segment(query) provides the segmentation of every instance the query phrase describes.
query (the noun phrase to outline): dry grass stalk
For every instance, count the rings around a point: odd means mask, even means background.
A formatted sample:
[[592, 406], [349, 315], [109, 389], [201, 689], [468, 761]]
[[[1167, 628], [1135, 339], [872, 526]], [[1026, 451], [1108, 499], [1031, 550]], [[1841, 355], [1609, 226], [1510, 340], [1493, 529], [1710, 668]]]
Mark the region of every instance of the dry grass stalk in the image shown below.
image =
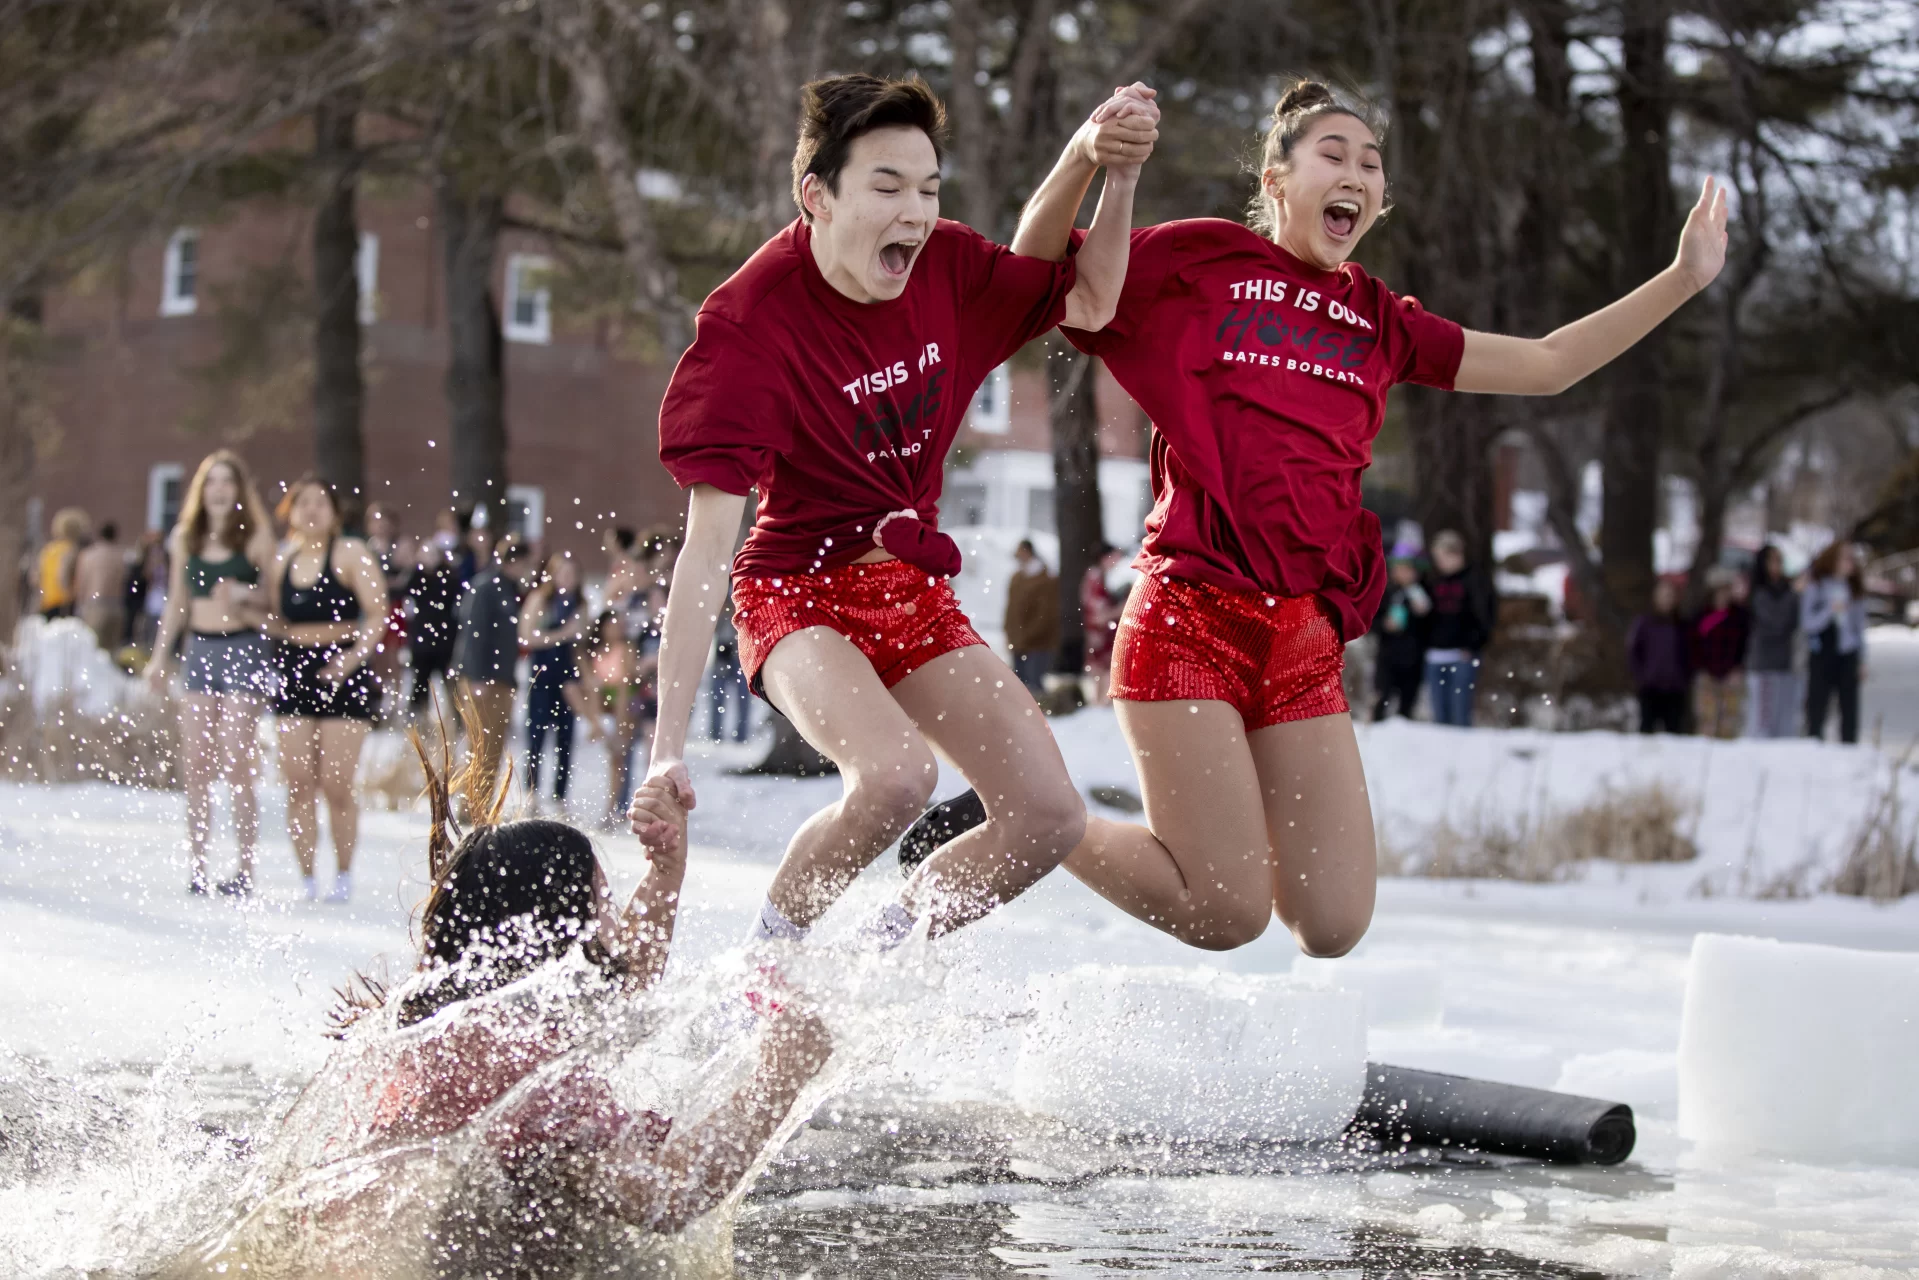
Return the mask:
[[1564, 815], [1553, 824], [1553, 843], [1560, 847], [1561, 856], [1572, 861], [1607, 860], [1623, 863], [1689, 862], [1699, 855], [1695, 841], [1682, 830], [1690, 808], [1659, 781], [1649, 785], [1619, 790], [1606, 786], [1597, 798]]
[[0, 697], [0, 778], [50, 783], [98, 781], [160, 789], [177, 789], [180, 785], [178, 762], [178, 713], [170, 702], [139, 700], [104, 716], [85, 715], [64, 699], [37, 715], [23, 690], [9, 686]]
[[1846, 859], [1827, 886], [1834, 893], [1868, 898], [1876, 902], [1889, 902], [1919, 891], [1919, 829], [1906, 815], [1901, 794], [1901, 778], [1914, 752], [1911, 747], [1892, 765], [1853, 841]]
[[1447, 817], [1432, 825], [1421, 842], [1425, 855], [1400, 859], [1402, 873], [1437, 878], [1488, 878], [1530, 883], [1557, 883], [1574, 878], [1585, 863], [1597, 860], [1638, 863], [1689, 861], [1697, 857], [1697, 846], [1683, 830], [1690, 808], [1660, 783], [1614, 791], [1611, 787], [1578, 809], [1537, 824], [1502, 818], [1481, 808], [1462, 823]]

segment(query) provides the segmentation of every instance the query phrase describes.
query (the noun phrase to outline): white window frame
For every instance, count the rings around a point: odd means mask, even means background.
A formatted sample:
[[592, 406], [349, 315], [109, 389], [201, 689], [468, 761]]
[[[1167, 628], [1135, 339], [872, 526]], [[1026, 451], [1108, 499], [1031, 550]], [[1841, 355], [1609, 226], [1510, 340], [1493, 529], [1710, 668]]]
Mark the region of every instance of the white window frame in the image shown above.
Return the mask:
[[540, 486], [509, 484], [505, 491], [505, 501], [509, 511], [516, 507], [525, 510], [525, 522], [521, 535], [530, 542], [544, 539], [545, 512], [544, 489]]
[[[525, 288], [523, 276], [551, 271], [552, 261], [543, 255], [513, 254], [508, 257], [505, 276], [504, 303], [502, 318], [504, 337], [509, 341], [544, 345], [551, 343], [551, 314], [550, 291], [544, 284], [531, 288]], [[532, 302], [534, 319], [522, 324], [518, 319], [519, 305], [523, 300]]]
[[362, 232], [355, 260], [355, 269], [358, 288], [358, 318], [361, 325], [370, 325], [379, 318], [378, 278], [380, 241], [376, 233]]
[[[165, 317], [190, 315], [198, 310], [198, 289], [203, 265], [200, 259], [200, 238], [197, 229], [182, 227], [176, 229], [168, 239], [163, 258], [163, 287], [159, 313]], [[183, 259], [187, 245], [192, 245], [193, 268], [187, 275], [187, 283], [192, 286], [192, 293], [181, 293]]]
[[171, 531], [164, 526], [167, 487], [170, 482], [178, 482], [184, 487], [187, 473], [183, 464], [169, 462], [154, 464], [148, 472], [146, 526], [149, 531], [165, 534]]
[[991, 371], [981, 385], [970, 408], [969, 421], [972, 430], [980, 434], [1003, 435], [1010, 431], [1010, 397], [1011, 383], [1008, 365], [1002, 364]]

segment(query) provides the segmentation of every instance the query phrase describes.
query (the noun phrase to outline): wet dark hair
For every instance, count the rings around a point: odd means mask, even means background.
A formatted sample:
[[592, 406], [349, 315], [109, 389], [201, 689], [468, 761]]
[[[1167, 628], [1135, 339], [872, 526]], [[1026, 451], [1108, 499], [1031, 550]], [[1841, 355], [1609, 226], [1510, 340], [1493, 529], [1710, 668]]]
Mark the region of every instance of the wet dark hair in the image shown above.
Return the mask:
[[1273, 109], [1255, 171], [1256, 189], [1247, 211], [1248, 226], [1270, 239], [1278, 234], [1275, 203], [1265, 190], [1264, 175], [1267, 170], [1289, 166], [1295, 146], [1304, 138], [1313, 122], [1328, 115], [1349, 115], [1368, 127], [1382, 146], [1386, 143], [1387, 119], [1381, 110], [1357, 92], [1333, 87], [1325, 82], [1311, 77], [1298, 79], [1283, 93]]
[[[511, 782], [511, 766], [499, 780], [483, 775], [476, 752], [455, 772], [448, 768], [451, 749], [443, 726], [440, 764], [437, 769], [417, 728], [409, 736], [424, 769], [431, 821], [428, 845], [430, 891], [420, 910], [421, 967], [430, 975], [399, 1003], [396, 1022], [403, 1027], [425, 1020], [450, 1005], [506, 986], [579, 946], [587, 959], [612, 976], [621, 973], [620, 961], [593, 932], [598, 911], [597, 858], [588, 836], [565, 823], [538, 819], [500, 821]], [[340, 1002], [331, 1019], [341, 1034], [364, 1013], [387, 1003], [387, 984], [360, 974], [339, 991]], [[453, 795], [461, 796], [475, 825], [461, 834], [452, 817]], [[471, 740], [480, 731], [477, 709], [468, 701], [460, 710]]]
[[792, 195], [804, 219], [812, 221], [803, 199], [804, 178], [816, 174], [829, 191], [838, 194], [838, 183], [855, 139], [877, 129], [896, 126], [918, 128], [930, 138], [937, 160], [943, 158], [947, 121], [944, 106], [920, 78], [888, 79], [856, 73], [815, 80], [802, 88], [799, 138], [792, 164]]

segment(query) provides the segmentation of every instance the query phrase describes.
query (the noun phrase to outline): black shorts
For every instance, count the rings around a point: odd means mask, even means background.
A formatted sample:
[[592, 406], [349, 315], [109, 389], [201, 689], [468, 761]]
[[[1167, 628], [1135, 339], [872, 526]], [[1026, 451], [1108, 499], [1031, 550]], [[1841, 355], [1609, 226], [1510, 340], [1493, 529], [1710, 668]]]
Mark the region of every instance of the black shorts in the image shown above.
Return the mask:
[[275, 646], [272, 707], [276, 716], [304, 718], [342, 718], [371, 721], [376, 719], [381, 705], [380, 682], [368, 664], [362, 664], [337, 686], [321, 678], [321, 671], [345, 646], [305, 646], [282, 641]]

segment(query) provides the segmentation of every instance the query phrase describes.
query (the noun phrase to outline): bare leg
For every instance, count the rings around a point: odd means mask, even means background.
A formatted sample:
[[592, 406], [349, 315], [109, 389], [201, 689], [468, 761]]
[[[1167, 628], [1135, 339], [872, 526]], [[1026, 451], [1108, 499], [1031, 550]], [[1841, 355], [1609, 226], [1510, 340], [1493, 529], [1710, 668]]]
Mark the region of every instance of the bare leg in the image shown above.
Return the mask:
[[249, 698], [230, 695], [221, 698], [221, 762], [229, 787], [238, 854], [238, 875], [250, 879], [254, 868], [259, 826], [258, 796], [256, 784], [259, 770], [258, 731], [261, 703]]
[[1221, 701], [1144, 702], [1119, 700], [1114, 703], [1141, 780], [1147, 825], [1089, 818], [1085, 838], [1064, 864], [1069, 872], [1120, 909], [1190, 945], [1210, 950], [1233, 949], [1260, 937], [1270, 920], [1273, 879], [1261, 783], [1239, 713]]
[[205, 879], [212, 815], [211, 783], [216, 772], [218, 757], [219, 698], [214, 694], [186, 693], [181, 712], [181, 756], [187, 815], [187, 827], [192, 877], [200, 882]]
[[281, 752], [281, 770], [287, 786], [287, 816], [289, 836], [302, 876], [313, 876], [318, 838], [317, 802], [320, 788], [319, 721], [306, 717], [285, 717], [278, 721]]
[[359, 817], [359, 800], [357, 788], [357, 772], [362, 747], [370, 727], [366, 721], [342, 718], [321, 720], [319, 731], [319, 786], [326, 799], [338, 870], [343, 873], [350, 871], [357, 844]]
[[1343, 956], [1355, 946], [1370, 925], [1376, 897], [1377, 852], [1369, 795], [1350, 715], [1341, 713], [1267, 727], [1250, 735], [1273, 851], [1273, 909], [1308, 956]]
[[848, 639], [825, 627], [811, 627], [781, 638], [760, 669], [768, 696], [807, 741], [838, 765], [845, 788], [840, 800], [810, 817], [795, 833], [769, 891], [770, 901], [786, 918], [804, 927], [816, 921], [868, 864], [920, 814], [937, 781], [937, 762], [908, 716], [884, 687], [865, 656]]
[[954, 764], [982, 799], [988, 820], [944, 846], [915, 873], [903, 900], [916, 913], [931, 910], [933, 935], [963, 927], [1028, 889], [1062, 862], [1086, 832], [1086, 813], [1058, 747], [1031, 694], [1012, 672], [985, 646], [970, 646], [939, 657], [899, 682], [892, 694], [919, 730]]

